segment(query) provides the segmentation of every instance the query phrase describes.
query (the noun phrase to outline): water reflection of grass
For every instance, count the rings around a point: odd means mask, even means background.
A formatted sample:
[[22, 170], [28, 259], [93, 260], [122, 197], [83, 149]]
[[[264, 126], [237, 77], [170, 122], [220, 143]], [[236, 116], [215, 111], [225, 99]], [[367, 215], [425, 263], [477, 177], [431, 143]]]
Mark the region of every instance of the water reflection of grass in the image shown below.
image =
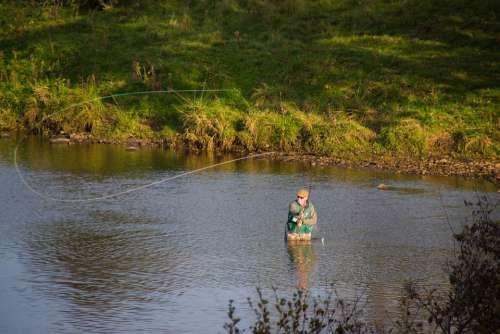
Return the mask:
[[424, 194], [429, 192], [429, 190], [421, 188], [417, 188], [403, 187], [398, 186], [384, 185], [383, 189], [381, 190], [386, 191], [392, 191], [397, 192], [400, 194]]
[[[68, 172], [74, 175], [98, 178], [107, 177], [141, 177], [150, 178], [152, 174], [165, 171], [186, 171], [201, 168], [240, 157], [238, 154], [221, 154], [213, 152], [189, 152], [147, 148], [135, 151], [127, 151], [123, 146], [94, 144], [76, 145], [51, 145], [35, 137], [24, 138], [19, 148], [18, 159], [19, 165], [37, 171]], [[362, 187], [375, 189], [378, 184], [387, 183], [390, 191], [395, 191], [402, 194], [415, 195], [428, 194], [434, 196], [432, 190], [438, 186], [443, 186], [447, 189], [461, 189], [475, 191], [497, 191], [494, 184], [479, 180], [469, 180], [459, 177], [418, 176], [395, 174], [374, 170], [355, 170], [347, 168], [320, 166], [313, 166], [305, 162], [286, 162], [274, 161], [265, 157], [235, 162], [205, 171], [204, 173], [241, 173], [271, 175], [301, 175], [304, 179], [300, 182], [311, 183], [315, 186], [339, 187], [348, 184], [356, 184]], [[16, 144], [15, 138], [0, 139], [0, 158], [8, 164], [12, 164], [13, 150]], [[427, 183], [432, 189], [428, 189]]]
[[92, 144], [74, 145], [51, 145], [35, 137], [30, 137], [20, 144], [18, 155], [20, 165], [28, 167], [34, 170], [44, 170], [68, 172], [78, 175], [113, 176], [119, 176], [131, 173], [148, 173], [160, 170], [178, 170], [184, 166], [182, 158], [176, 152], [153, 148], [146, 148], [135, 151], [128, 151], [122, 146]]

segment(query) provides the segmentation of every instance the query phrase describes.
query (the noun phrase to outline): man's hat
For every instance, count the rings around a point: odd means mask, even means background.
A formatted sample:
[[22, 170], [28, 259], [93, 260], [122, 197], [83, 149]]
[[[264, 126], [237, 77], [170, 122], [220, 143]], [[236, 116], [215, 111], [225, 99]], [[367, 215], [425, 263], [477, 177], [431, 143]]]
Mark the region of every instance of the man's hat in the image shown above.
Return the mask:
[[298, 191], [296, 195], [304, 198], [308, 198], [309, 192], [307, 189], [303, 188]]

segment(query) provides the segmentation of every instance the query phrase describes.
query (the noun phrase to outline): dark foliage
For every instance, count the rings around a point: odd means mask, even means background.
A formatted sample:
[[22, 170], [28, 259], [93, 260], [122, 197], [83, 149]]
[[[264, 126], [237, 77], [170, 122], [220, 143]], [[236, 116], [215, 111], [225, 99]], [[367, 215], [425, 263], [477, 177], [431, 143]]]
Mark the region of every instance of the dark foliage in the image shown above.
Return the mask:
[[[376, 332], [360, 319], [361, 313], [359, 306], [359, 298], [353, 302], [349, 303], [337, 297], [333, 291], [326, 297], [319, 296], [315, 297], [311, 296], [309, 292], [298, 289], [291, 298], [280, 297], [274, 289], [274, 304], [270, 302], [263, 294], [260, 288], [256, 288], [258, 297], [255, 301], [248, 297], [248, 302], [256, 317], [255, 322], [247, 329], [254, 334], [287, 333], [299, 334], [314, 333], [333, 333], [338, 334], [347, 333], [360, 334]], [[235, 316], [235, 308], [231, 299], [228, 312], [229, 320], [224, 326], [228, 334], [236, 334], [245, 332], [237, 326], [241, 319]]]
[[438, 294], [435, 290], [421, 293], [411, 283], [407, 289], [409, 298], [417, 302], [421, 308], [427, 311], [429, 324], [446, 333], [500, 333], [500, 224], [490, 218], [494, 209], [486, 198], [481, 198], [474, 204], [468, 202], [464, 203], [473, 209], [473, 221], [471, 225], [465, 226], [462, 232], [454, 236], [458, 244], [458, 253], [456, 259], [451, 262], [449, 267], [450, 271], [449, 275], [450, 289], [446, 294]]

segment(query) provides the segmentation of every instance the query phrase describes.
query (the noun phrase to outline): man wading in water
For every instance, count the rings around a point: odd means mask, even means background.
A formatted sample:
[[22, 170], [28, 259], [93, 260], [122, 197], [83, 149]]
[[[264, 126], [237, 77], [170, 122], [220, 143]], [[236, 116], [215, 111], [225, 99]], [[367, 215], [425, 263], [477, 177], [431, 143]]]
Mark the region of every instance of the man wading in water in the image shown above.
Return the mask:
[[300, 189], [297, 193], [296, 199], [290, 204], [287, 225], [287, 240], [311, 240], [311, 234], [313, 227], [317, 222], [317, 215], [313, 205], [308, 199], [309, 193], [308, 189]]

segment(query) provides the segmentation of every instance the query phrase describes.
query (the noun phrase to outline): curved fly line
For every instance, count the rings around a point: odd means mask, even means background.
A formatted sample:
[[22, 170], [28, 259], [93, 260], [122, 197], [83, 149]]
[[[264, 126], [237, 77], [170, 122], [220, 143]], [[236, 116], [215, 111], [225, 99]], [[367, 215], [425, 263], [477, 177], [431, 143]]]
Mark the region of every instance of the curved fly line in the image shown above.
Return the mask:
[[[17, 159], [19, 146], [23, 140], [22, 138], [17, 144], [14, 150], [14, 157], [13, 157], [15, 169], [23, 184], [32, 192], [41, 198], [57, 202], [76, 203], [88, 202], [104, 200], [120, 196], [141, 190], [170, 181], [179, 178], [224, 165], [234, 163], [234, 162], [268, 155], [274, 152], [268, 152], [248, 155], [246, 156], [217, 163], [204, 167], [172, 176], [161, 179], [150, 183], [114, 193], [100, 196], [74, 199], [70, 199], [54, 197], [36, 190], [26, 179], [21, 172]], [[196, 90], [193, 89], [189, 90], [164, 90], [144, 91], [120, 93], [99, 97], [85, 101], [73, 104], [60, 110], [56, 114], [72, 108], [102, 100], [118, 97], [137, 95], [173, 93], [206, 92], [213, 92], [230, 91], [226, 89], [210, 89]]]

